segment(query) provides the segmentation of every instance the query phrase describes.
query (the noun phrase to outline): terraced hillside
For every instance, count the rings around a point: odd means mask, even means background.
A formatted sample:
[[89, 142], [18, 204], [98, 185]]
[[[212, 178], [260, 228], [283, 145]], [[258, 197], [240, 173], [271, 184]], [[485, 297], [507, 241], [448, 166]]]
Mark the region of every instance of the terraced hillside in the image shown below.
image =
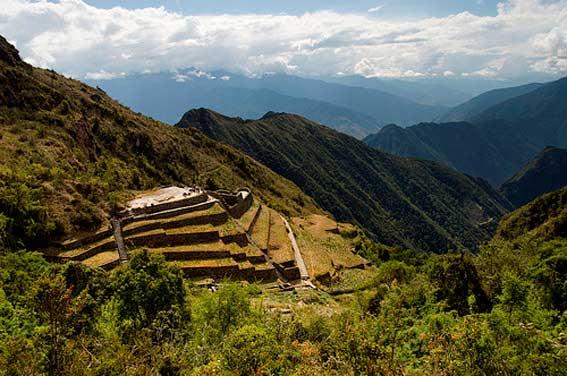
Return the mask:
[[[281, 218], [277, 212], [254, 200], [249, 191], [241, 191], [241, 196], [215, 192], [206, 192], [198, 190], [186, 197], [130, 208], [120, 213], [118, 229], [104, 228], [85, 237], [69, 240], [61, 244], [64, 250], [56, 256], [60, 261], [73, 260], [82, 262], [88, 265], [110, 269], [116, 267], [121, 261], [126, 262], [129, 253], [144, 247], [148, 252], [162, 255], [183, 270], [188, 278], [204, 277], [221, 278], [228, 277], [247, 280], [274, 280], [279, 277], [286, 280], [299, 279], [299, 274], [285, 227], [279, 226], [279, 222], [269, 218]], [[271, 239], [267, 248], [258, 248], [254, 239]], [[147, 193], [138, 200], [155, 195], [164, 189]], [[126, 255], [125, 259], [121, 260], [120, 251], [122, 241]], [[265, 216], [261, 213], [269, 213], [268, 222], [264, 223]], [[230, 197], [237, 201], [236, 197], [240, 197], [240, 202], [229, 202]]]

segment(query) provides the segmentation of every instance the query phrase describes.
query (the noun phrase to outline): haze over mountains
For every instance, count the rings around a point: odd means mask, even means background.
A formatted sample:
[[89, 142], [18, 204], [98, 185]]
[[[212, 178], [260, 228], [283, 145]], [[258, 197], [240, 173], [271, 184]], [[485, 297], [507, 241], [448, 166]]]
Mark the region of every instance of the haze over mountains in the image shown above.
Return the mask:
[[[426, 105], [374, 88], [341, 85], [320, 80], [280, 74], [273, 74], [252, 78], [221, 71], [207, 73], [193, 69], [176, 72], [178, 73], [139, 74], [107, 80], [87, 81], [102, 88], [121, 102], [135, 110], [171, 124], [175, 124], [188, 108], [206, 107], [231, 116], [254, 119], [269, 111], [287, 112], [301, 115], [359, 138], [374, 132], [382, 125], [390, 123], [409, 125], [434, 119], [444, 113], [449, 107], [437, 105]], [[389, 85], [403, 87], [400, 91], [411, 90], [406, 86], [417, 86], [424, 92], [422, 85], [408, 83], [398, 84]], [[443, 100], [431, 95], [428, 101], [437, 102]]]
[[[567, 109], [565, 98], [567, 98], [567, 77], [535, 88], [528, 87], [528, 92], [496, 104], [476, 114], [473, 110], [471, 122], [447, 123], [423, 123], [404, 129], [393, 125], [384, 128], [376, 134], [368, 136], [365, 141], [370, 146], [402, 156], [411, 156], [435, 160], [475, 176], [481, 176], [497, 186], [509, 178], [546, 146], [567, 147]], [[494, 93], [477, 98], [471, 102], [485, 102], [483, 106], [490, 101], [481, 100], [495, 97]], [[499, 92], [506, 94], [525, 91], [525, 87]], [[472, 109], [476, 104], [469, 104]]]
[[188, 111], [176, 126], [186, 128], [197, 128], [216, 140], [222, 141], [240, 149], [280, 174], [294, 182], [320, 205], [342, 221], [354, 221], [371, 233], [379, 240], [388, 244], [401, 244], [405, 247], [429, 251], [470, 248], [474, 248], [489, 237], [497, 220], [511, 208], [510, 204], [484, 182], [462, 174], [433, 162], [401, 158], [371, 149], [362, 142], [299, 116], [287, 114], [269, 113], [259, 120], [251, 121], [227, 117], [206, 109]]

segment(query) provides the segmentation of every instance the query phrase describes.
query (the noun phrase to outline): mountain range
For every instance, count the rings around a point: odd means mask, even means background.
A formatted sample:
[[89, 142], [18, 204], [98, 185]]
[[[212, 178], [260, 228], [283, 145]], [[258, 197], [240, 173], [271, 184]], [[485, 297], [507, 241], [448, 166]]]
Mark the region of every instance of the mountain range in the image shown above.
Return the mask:
[[473, 121], [484, 111], [498, 104], [508, 100], [533, 91], [543, 86], [543, 84], [537, 83], [532, 83], [530, 84], [514, 87], [492, 90], [479, 95], [453, 108], [437, 120], [439, 122], [448, 122]]
[[524, 94], [509, 99], [485, 109], [470, 122], [442, 123], [422, 123], [404, 129], [394, 125], [386, 126], [377, 133], [365, 138], [365, 142], [372, 147], [402, 156], [411, 156], [435, 160], [469, 174], [485, 178], [495, 186], [500, 185], [513, 175], [525, 164], [533, 158], [546, 146], [567, 147], [567, 107], [564, 102], [567, 97], [567, 77], [541, 86]]
[[227, 117], [206, 109], [188, 111], [176, 126], [183, 128], [197, 128], [210, 137], [238, 148], [278, 173], [294, 182], [324, 209], [332, 213], [338, 220], [355, 222], [384, 243], [417, 249], [438, 252], [452, 249], [475, 248], [481, 242], [490, 238], [493, 226], [512, 206], [484, 181], [467, 176], [433, 162], [397, 157], [373, 149], [353, 138], [299, 116], [272, 112], [257, 120], [247, 120]]
[[314, 79], [282, 74], [265, 75], [257, 78], [252, 78], [221, 71], [208, 73], [192, 69], [188, 69], [174, 73], [138, 74], [106, 80], [86, 81], [102, 88], [119, 101], [135, 110], [171, 124], [175, 124], [188, 108], [206, 107], [233, 116], [254, 119], [269, 111], [287, 112], [301, 115], [354, 136], [361, 138], [376, 131], [380, 125], [394, 122], [403, 125], [410, 125], [422, 121], [429, 121], [443, 114], [448, 108], [444, 106], [424, 105], [384, 91], [368, 88], [343, 85]]

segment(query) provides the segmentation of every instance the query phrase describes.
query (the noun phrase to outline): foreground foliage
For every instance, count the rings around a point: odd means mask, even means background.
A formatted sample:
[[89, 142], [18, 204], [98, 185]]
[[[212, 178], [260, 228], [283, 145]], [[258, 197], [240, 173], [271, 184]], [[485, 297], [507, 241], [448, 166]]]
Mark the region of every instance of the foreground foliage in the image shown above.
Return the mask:
[[[374, 260], [379, 264], [372, 286], [366, 290], [333, 298], [323, 292], [310, 291], [264, 295], [257, 287], [227, 283], [214, 293], [190, 285], [177, 270], [158, 257], [142, 252], [134, 256], [130, 263], [110, 273], [87, 268], [79, 264], [49, 265], [36, 253], [8, 253], [0, 258], [0, 375], [48, 374], [55, 375], [116, 375], [120, 374], [191, 375], [393, 375], [566, 374], [567, 364], [567, 241], [557, 240], [545, 243], [526, 242], [519, 244], [494, 242], [483, 248], [478, 256], [459, 254], [420, 256], [383, 247], [381, 255]], [[283, 299], [290, 303], [291, 313], [283, 314], [279, 308]]]

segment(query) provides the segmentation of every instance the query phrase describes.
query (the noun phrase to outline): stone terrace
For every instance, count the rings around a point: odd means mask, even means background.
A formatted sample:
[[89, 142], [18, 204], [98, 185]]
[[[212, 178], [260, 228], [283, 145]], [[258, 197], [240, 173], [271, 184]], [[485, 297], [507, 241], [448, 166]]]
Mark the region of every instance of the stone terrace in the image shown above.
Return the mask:
[[[225, 191], [206, 192], [198, 188], [167, 187], [143, 194], [130, 202], [128, 209], [119, 214], [119, 218], [113, 220], [116, 228], [107, 227], [79, 239], [71, 239], [62, 243], [62, 251], [58, 256], [61, 261], [70, 260], [80, 261], [90, 266], [111, 269], [126, 261], [129, 253], [135, 249], [146, 248], [149, 252], [162, 255], [169, 261], [180, 267], [188, 278], [206, 277], [251, 280], [274, 280], [278, 277], [289, 281], [299, 279], [299, 273], [285, 227], [278, 213], [255, 200], [249, 190], [243, 189], [233, 194]], [[120, 247], [123, 251], [121, 258]]]

